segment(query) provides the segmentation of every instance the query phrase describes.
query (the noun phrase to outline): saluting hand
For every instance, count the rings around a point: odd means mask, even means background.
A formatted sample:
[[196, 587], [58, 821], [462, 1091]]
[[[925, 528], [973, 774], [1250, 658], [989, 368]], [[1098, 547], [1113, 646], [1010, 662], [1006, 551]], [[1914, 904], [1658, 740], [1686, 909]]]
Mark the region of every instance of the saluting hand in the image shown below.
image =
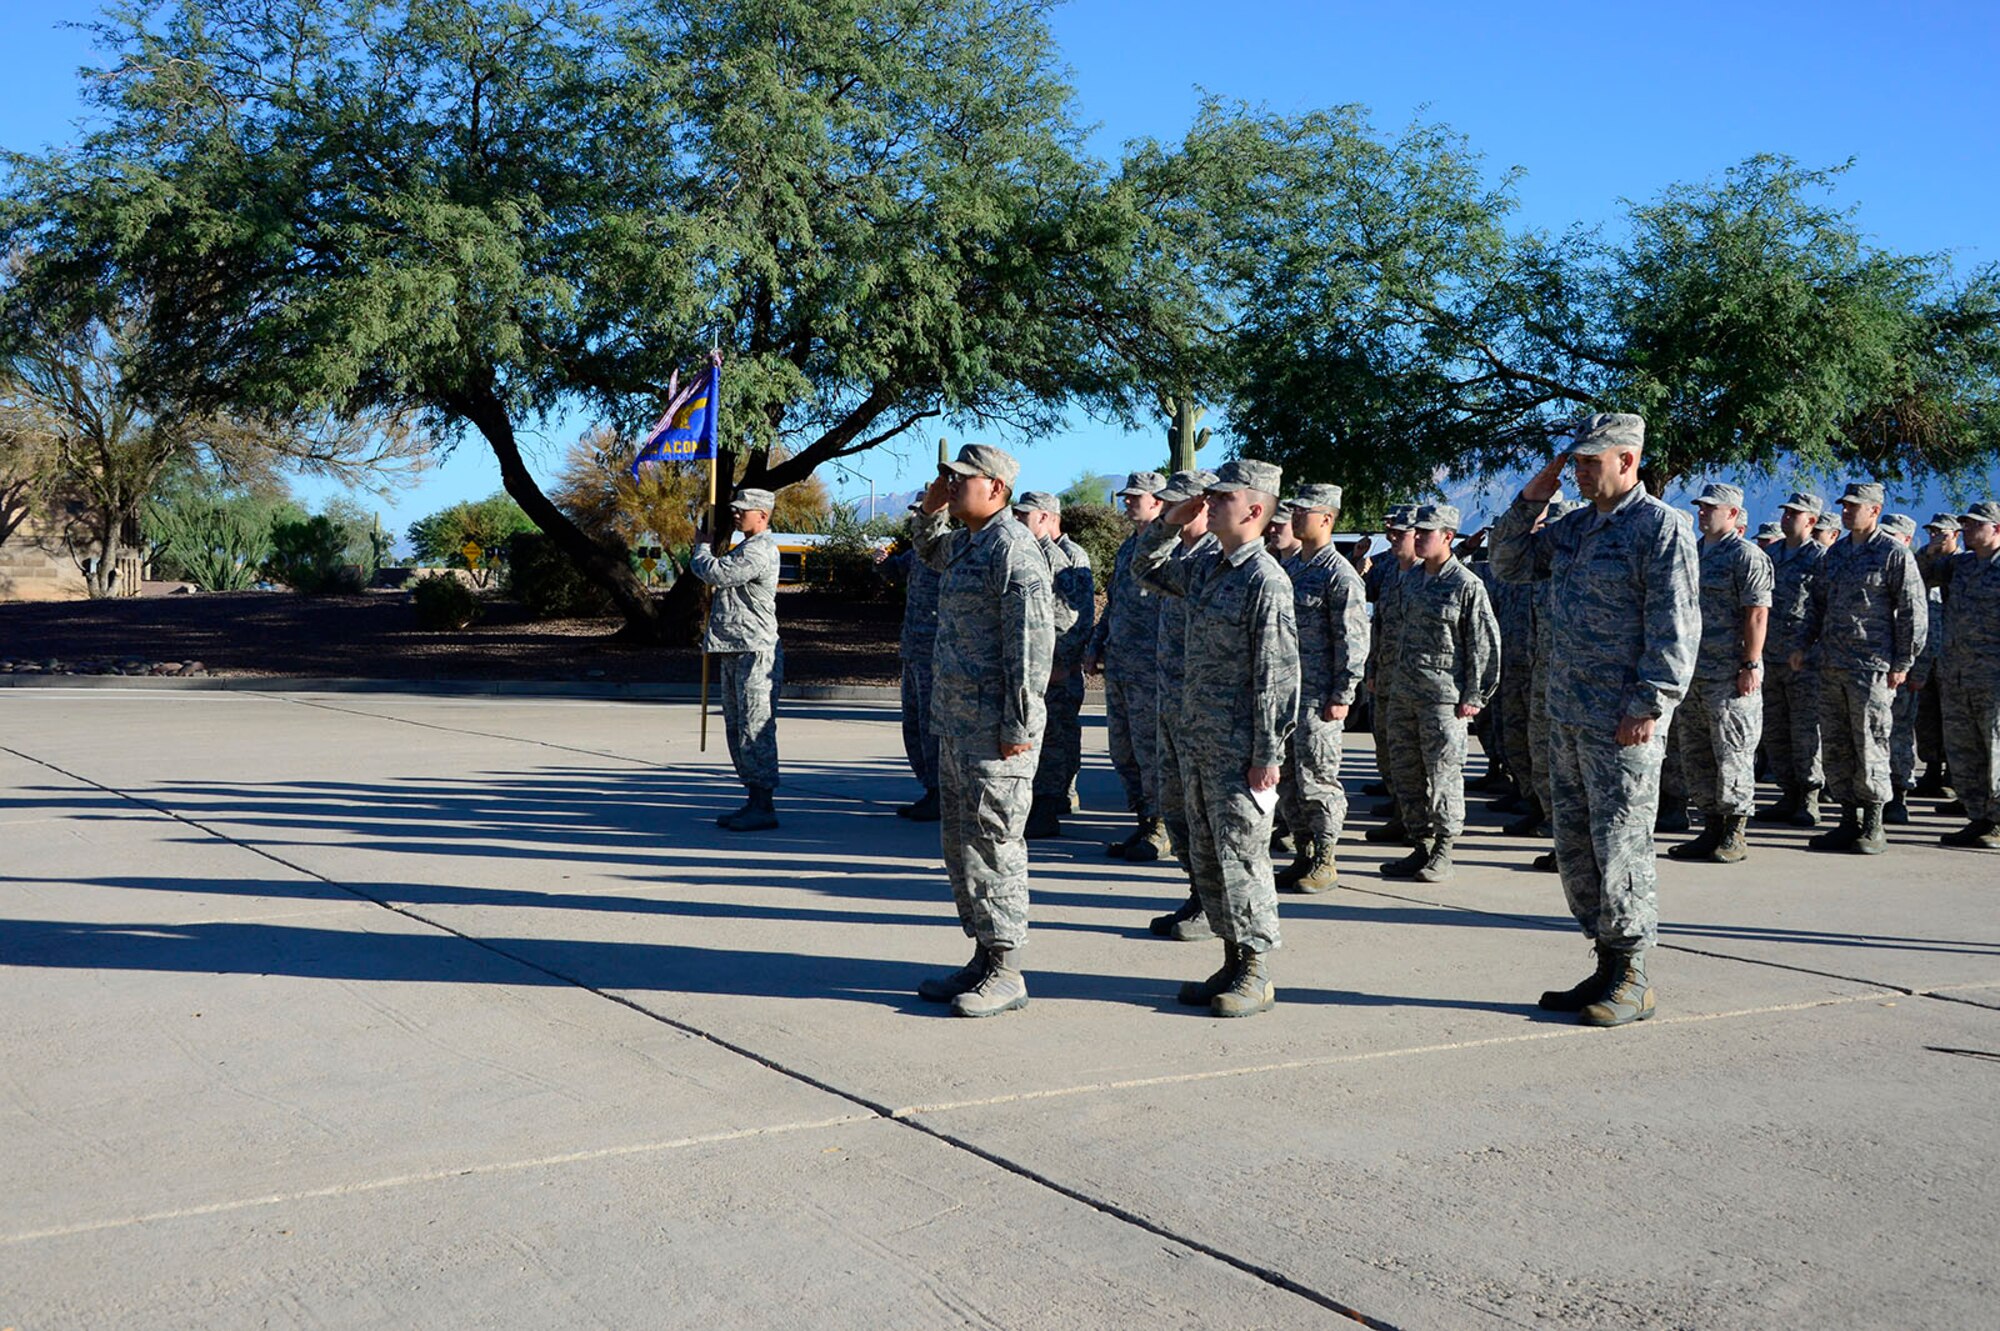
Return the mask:
[[1560, 488], [1560, 476], [1569, 458], [1568, 451], [1557, 453], [1522, 489], [1522, 498], [1544, 503], [1554, 497]]
[[949, 495], [949, 485], [946, 475], [941, 472], [926, 488], [922, 502], [922, 510], [927, 514], [934, 514], [947, 506]]

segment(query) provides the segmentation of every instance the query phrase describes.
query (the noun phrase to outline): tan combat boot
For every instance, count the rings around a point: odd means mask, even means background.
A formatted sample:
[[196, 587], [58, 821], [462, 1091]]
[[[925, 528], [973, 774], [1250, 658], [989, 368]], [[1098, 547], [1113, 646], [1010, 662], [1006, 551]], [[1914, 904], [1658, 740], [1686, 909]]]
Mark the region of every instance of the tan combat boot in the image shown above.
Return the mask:
[[1339, 886], [1339, 875], [1335, 860], [1334, 843], [1329, 839], [1315, 841], [1313, 859], [1306, 872], [1294, 881], [1290, 890], [1304, 894], [1315, 894], [1331, 890]]
[[1156, 817], [1141, 819], [1139, 833], [1124, 854], [1126, 861], [1134, 863], [1148, 863], [1172, 857], [1173, 849], [1163, 821]]
[[1744, 815], [1725, 815], [1723, 834], [1717, 846], [1710, 856], [1711, 860], [1718, 863], [1737, 863], [1747, 858], [1748, 850], [1746, 833], [1748, 818]]
[[1293, 863], [1275, 874], [1275, 886], [1280, 890], [1295, 890], [1296, 884], [1316, 863], [1318, 848], [1314, 841], [1301, 840]]
[[985, 950], [987, 961], [986, 973], [976, 986], [958, 995], [951, 1001], [955, 1015], [974, 1018], [991, 1016], [1026, 1006], [1029, 998], [1024, 976], [1012, 963], [1010, 949], [990, 948]]
[[1600, 1027], [1616, 1027], [1650, 1018], [1655, 1013], [1655, 1000], [1646, 975], [1644, 950], [1613, 953], [1611, 970], [1602, 996], [1582, 1009], [1580, 1019], [1582, 1024]]
[[1592, 974], [1570, 989], [1558, 991], [1546, 991], [1540, 996], [1537, 1005], [1541, 1010], [1574, 1013], [1579, 1012], [1602, 996], [1610, 981], [1617, 959], [1618, 954], [1601, 943], [1594, 946], [1595, 968]]
[[1184, 982], [1177, 992], [1177, 1001], [1185, 1005], [1199, 1007], [1210, 1006], [1218, 995], [1225, 991], [1234, 983], [1240, 954], [1237, 945], [1224, 941], [1224, 962], [1221, 968], [1205, 980]]
[[917, 991], [919, 996], [928, 1001], [943, 1003], [951, 1001], [959, 995], [977, 986], [985, 977], [988, 965], [988, 955], [985, 949], [976, 947], [971, 960], [964, 966], [949, 974], [927, 978], [920, 983]]
[[1212, 1015], [1225, 1018], [1244, 1017], [1269, 1010], [1275, 1002], [1275, 991], [1270, 979], [1263, 954], [1239, 946], [1235, 974], [1229, 986], [1215, 995], [1210, 1005]]

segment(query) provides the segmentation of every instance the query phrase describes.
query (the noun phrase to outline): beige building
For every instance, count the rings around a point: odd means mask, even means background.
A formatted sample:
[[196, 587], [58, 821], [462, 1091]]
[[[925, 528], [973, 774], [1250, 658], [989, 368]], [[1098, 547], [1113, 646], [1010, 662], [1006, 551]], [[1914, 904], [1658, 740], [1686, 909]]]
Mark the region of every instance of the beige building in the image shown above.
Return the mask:
[[[32, 513], [0, 545], [0, 602], [72, 600], [87, 597], [87, 584], [77, 557], [57, 532], [47, 529]], [[144, 571], [139, 552], [129, 549], [121, 559], [116, 587], [118, 595], [138, 596]]]

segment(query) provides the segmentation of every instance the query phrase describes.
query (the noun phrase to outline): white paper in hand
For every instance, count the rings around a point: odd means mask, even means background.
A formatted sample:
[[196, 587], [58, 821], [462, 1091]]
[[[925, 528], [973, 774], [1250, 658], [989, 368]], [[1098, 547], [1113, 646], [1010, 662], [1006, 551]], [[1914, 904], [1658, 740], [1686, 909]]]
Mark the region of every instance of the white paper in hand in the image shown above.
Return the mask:
[[1250, 788], [1250, 795], [1262, 815], [1271, 815], [1276, 807], [1279, 796], [1278, 786], [1274, 785], [1270, 788], [1260, 791]]

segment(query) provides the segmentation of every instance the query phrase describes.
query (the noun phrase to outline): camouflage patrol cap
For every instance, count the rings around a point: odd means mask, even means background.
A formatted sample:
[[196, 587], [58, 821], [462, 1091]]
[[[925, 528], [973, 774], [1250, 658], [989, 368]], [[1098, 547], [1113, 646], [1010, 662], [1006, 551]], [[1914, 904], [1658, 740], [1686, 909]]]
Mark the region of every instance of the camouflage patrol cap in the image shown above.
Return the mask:
[[1814, 531], [1831, 531], [1838, 532], [1841, 528], [1841, 521], [1838, 515], [1833, 513], [1822, 512], [1814, 522]]
[[1957, 530], [1958, 520], [1953, 515], [1946, 513], [1936, 513], [1925, 525], [1925, 529], [1933, 532], [1953, 531]]
[[1301, 512], [1334, 513], [1340, 510], [1343, 496], [1342, 487], [1330, 484], [1309, 484], [1301, 487], [1289, 504], [1291, 508]]
[[759, 488], [744, 488], [736, 491], [728, 507], [738, 510], [771, 512], [775, 505], [775, 497], [772, 491]]
[[1819, 495], [1808, 492], [1793, 492], [1779, 507], [1786, 510], [1797, 510], [1817, 515], [1824, 511], [1825, 506]]
[[2000, 503], [1990, 500], [1976, 503], [1960, 515], [1960, 521], [1990, 524], [2000, 524]]
[[1842, 504], [1852, 503], [1859, 504], [1882, 504], [1886, 498], [1884, 488], [1880, 483], [1858, 481], [1848, 483], [1840, 500]]
[[1143, 495], [1156, 495], [1167, 486], [1167, 478], [1158, 471], [1143, 471], [1128, 474], [1125, 486], [1115, 493], [1120, 497]]
[[1880, 522], [1883, 528], [1903, 537], [1914, 537], [1917, 530], [1917, 523], [1912, 515], [1896, 513], [1887, 516]]
[[1226, 463], [1216, 472], [1216, 479], [1207, 485], [1206, 491], [1227, 493], [1245, 489], [1251, 489], [1274, 495], [1278, 494], [1282, 485], [1282, 470], [1278, 465], [1258, 460], [1239, 458]]
[[1410, 524], [1415, 530], [1459, 530], [1462, 518], [1460, 511], [1456, 506], [1445, 504], [1419, 506]]
[[1390, 506], [1383, 520], [1384, 530], [1408, 530], [1418, 506], [1410, 503], [1401, 503]]
[[1216, 473], [1203, 469], [1176, 471], [1157, 496], [1166, 504], [1177, 504], [1201, 496], [1216, 479]]
[[1054, 494], [1044, 491], [1024, 491], [1013, 501], [1012, 508], [1017, 513], [1036, 511], [1060, 514], [1061, 506], [1059, 499]]
[[1010, 486], [1019, 474], [1019, 463], [1013, 456], [996, 447], [979, 444], [968, 444], [961, 448], [956, 460], [940, 463], [940, 469], [964, 477], [983, 476], [997, 479]]
[[1568, 452], [1576, 456], [1595, 456], [1617, 448], [1640, 449], [1644, 445], [1645, 424], [1642, 417], [1631, 413], [1595, 413], [1576, 423]]
[[1781, 538], [1784, 534], [1781, 525], [1776, 522], [1763, 522], [1757, 529], [1755, 539], [1761, 541]]
[[1736, 485], [1725, 483], [1708, 483], [1692, 503], [1698, 505], [1708, 505], [1741, 509], [1745, 498], [1742, 489]]

